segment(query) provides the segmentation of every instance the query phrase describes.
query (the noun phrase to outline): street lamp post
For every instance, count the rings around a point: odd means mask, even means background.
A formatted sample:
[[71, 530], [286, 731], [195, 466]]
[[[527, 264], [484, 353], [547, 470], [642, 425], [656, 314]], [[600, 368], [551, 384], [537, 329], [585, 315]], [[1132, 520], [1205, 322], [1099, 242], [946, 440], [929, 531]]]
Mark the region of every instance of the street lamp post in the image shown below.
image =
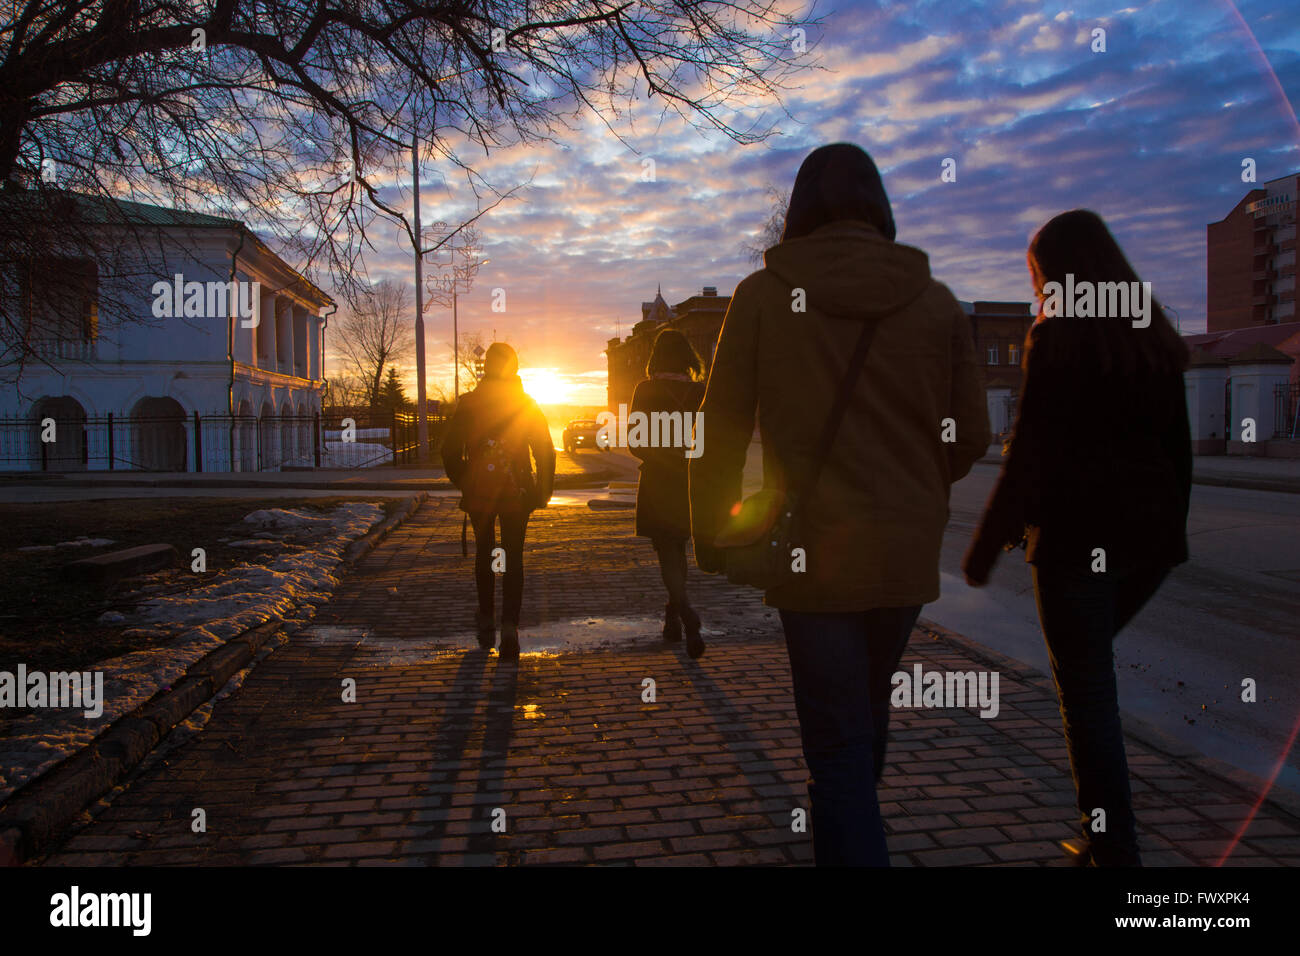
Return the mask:
[[[490, 259], [477, 259], [478, 248], [476, 238], [472, 236], [468, 242], [450, 248], [450, 262], [438, 264], [439, 269], [449, 269], [450, 273], [443, 273], [430, 277], [430, 297], [444, 304], [450, 304], [453, 312], [453, 400], [459, 397], [459, 367], [458, 296], [461, 291], [468, 292], [472, 285], [474, 277], [480, 267], [489, 263]], [[458, 256], [464, 261], [456, 262]]]
[[426, 389], [424, 307], [422, 272], [423, 251], [419, 248], [421, 235], [420, 212], [418, 134], [413, 132], [412, 143], [412, 174], [414, 205], [413, 211], [415, 246], [415, 301], [416, 307], [415, 330], [415, 341], [417, 372], [417, 430], [420, 462], [426, 462], [429, 456], [428, 425], [426, 407]]

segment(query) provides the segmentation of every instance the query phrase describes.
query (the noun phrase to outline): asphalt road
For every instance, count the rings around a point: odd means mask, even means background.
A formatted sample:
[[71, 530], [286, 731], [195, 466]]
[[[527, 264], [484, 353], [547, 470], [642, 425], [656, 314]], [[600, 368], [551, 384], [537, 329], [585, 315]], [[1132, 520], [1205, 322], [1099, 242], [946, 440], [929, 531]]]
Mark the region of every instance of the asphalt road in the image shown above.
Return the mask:
[[[1193, 485], [1188, 531], [1191, 560], [1176, 570], [1115, 643], [1121, 707], [1203, 753], [1264, 777], [1272, 776], [1300, 719], [1300, 495]], [[996, 466], [977, 464], [970, 475], [953, 487], [950, 524], [941, 561], [943, 596], [924, 610], [922, 615], [1048, 674], [1047, 654], [1039, 629], [1030, 575], [1021, 551], [1004, 554], [985, 589], [967, 587], [959, 564], [999, 471]], [[1300, 793], [1300, 748], [1291, 749], [1276, 782]], [[1241, 702], [1242, 679], [1253, 678], [1257, 685], [1257, 703]]]

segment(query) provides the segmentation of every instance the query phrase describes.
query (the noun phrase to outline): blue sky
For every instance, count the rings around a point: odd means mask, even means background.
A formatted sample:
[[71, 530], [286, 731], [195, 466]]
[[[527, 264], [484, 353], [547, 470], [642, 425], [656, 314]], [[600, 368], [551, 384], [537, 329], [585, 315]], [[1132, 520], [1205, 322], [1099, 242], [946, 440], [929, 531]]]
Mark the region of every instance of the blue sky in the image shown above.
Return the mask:
[[[769, 183], [787, 191], [801, 160], [816, 145], [839, 140], [855, 141], [874, 156], [893, 202], [899, 240], [927, 251], [933, 273], [962, 299], [1030, 299], [1024, 252], [1029, 236], [1049, 217], [1068, 208], [1089, 207], [1107, 219], [1140, 275], [1180, 315], [1184, 332], [1205, 328], [1205, 225], [1226, 215], [1249, 186], [1241, 181], [1241, 160], [1255, 158], [1260, 182], [1300, 170], [1300, 133], [1291, 104], [1300, 104], [1300, 5], [1291, 0], [1173, 0], [1123, 7], [1108, 2], [1058, 6], [1008, 0], [998, 3], [817, 4], [822, 27], [809, 33], [808, 69], [784, 97], [784, 115], [772, 104], [752, 104], [747, 117], [772, 124], [776, 133], [764, 143], [741, 147], [717, 134], [706, 135], [649, 102], [615, 124], [623, 143], [596, 117], [580, 119], [555, 142], [499, 149], [475, 166], [502, 189], [532, 178], [532, 185], [480, 222], [488, 264], [460, 305], [460, 329], [510, 340], [551, 391], [577, 401], [604, 403], [604, 342], [639, 320], [639, 306], [661, 284], [670, 303], [712, 284], [726, 295], [752, 268], [739, 248], [758, 231], [770, 212]], [[432, 164], [423, 170], [423, 217], [452, 220], [467, 207], [464, 188]], [[430, 378], [449, 378], [450, 315], [436, 308], [427, 313]], [[371, 262], [371, 274], [411, 281], [410, 255], [395, 235]], [[956, 160], [956, 182], [940, 182], [941, 162]], [[492, 289], [506, 289], [506, 311], [492, 312]], [[1106, 53], [1091, 51], [1094, 28], [1106, 30]], [[646, 156], [655, 160], [655, 182], [641, 181]]]

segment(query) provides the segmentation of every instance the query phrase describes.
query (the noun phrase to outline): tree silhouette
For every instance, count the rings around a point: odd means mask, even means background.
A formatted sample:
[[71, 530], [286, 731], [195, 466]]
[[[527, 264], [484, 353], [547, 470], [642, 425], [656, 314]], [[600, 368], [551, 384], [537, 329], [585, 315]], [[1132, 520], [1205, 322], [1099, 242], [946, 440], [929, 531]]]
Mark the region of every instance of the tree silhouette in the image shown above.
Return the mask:
[[405, 394], [404, 387], [397, 375], [396, 369], [390, 366], [379, 394], [378, 406], [386, 411], [407, 410], [412, 404]]
[[[416, 237], [398, 183], [409, 181], [411, 141], [418, 136], [424, 157], [460, 172], [479, 204], [475, 219], [521, 185], [489, 183], [470, 159], [513, 144], [552, 140], [582, 115], [597, 115], [609, 125], [643, 97], [745, 144], [772, 135], [786, 79], [812, 62], [806, 54], [792, 52], [792, 29], [800, 24], [778, 0], [487, 0], [470, 4], [445, 0], [12, 0], [0, 22], [0, 182], [18, 181], [32, 197], [0, 214], [0, 268], [37, 260], [49, 252], [98, 259], [106, 246], [122, 244], [99, 227], [122, 197], [244, 221], [311, 281], [349, 296], [367, 283], [364, 256], [379, 223], [397, 224], [414, 249], [452, 240], [455, 228], [436, 240]], [[54, 194], [70, 192], [94, 197], [101, 205], [60, 220]], [[0, 288], [0, 334], [23, 337], [12, 294]], [[148, 231], [148, 215], [142, 223], [118, 215], [119, 226]], [[762, 101], [758, 115], [743, 108]]]

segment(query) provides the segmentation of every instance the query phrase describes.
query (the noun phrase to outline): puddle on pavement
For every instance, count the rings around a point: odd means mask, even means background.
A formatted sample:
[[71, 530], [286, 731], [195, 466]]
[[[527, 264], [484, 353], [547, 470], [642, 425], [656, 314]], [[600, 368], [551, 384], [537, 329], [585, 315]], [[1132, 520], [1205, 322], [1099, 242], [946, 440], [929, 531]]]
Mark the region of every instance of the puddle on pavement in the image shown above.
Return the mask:
[[[659, 616], [637, 616], [633, 617], [590, 617], [542, 624], [520, 629], [521, 654], [536, 657], [554, 657], [578, 651], [627, 647], [649, 648], [660, 645], [663, 622]], [[356, 664], [364, 666], [397, 666], [431, 661], [479, 648], [475, 634], [472, 630], [453, 632], [442, 637], [422, 640], [382, 637], [364, 627], [350, 626], [314, 625], [299, 632], [294, 639], [322, 645], [352, 644], [357, 646]], [[702, 627], [702, 634], [706, 639], [726, 633], [706, 626]]]

